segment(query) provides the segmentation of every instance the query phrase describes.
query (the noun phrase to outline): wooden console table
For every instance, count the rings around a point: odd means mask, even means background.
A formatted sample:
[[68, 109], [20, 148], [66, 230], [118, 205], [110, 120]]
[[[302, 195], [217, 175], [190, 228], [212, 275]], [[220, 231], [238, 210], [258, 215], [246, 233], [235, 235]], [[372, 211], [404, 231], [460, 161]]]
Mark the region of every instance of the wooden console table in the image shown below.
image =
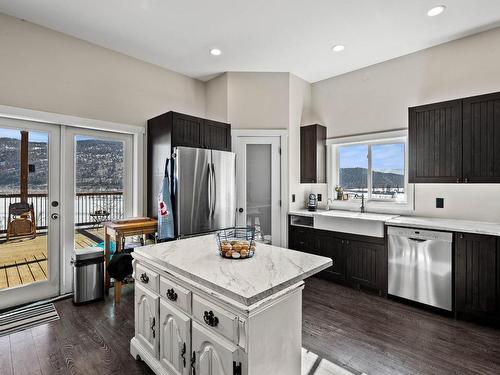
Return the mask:
[[[143, 235], [153, 234], [157, 232], [157, 220], [148, 218], [136, 218], [134, 219], [124, 220], [117, 222], [103, 222], [104, 230], [105, 269], [105, 290], [108, 294], [110, 285], [110, 277], [107, 271], [107, 267], [110, 259], [110, 242], [114, 240], [116, 247], [115, 253], [118, 253], [122, 251], [122, 242], [125, 237]], [[121, 299], [121, 292], [122, 282], [115, 280], [114, 289], [114, 295], [115, 303], [119, 303]]]

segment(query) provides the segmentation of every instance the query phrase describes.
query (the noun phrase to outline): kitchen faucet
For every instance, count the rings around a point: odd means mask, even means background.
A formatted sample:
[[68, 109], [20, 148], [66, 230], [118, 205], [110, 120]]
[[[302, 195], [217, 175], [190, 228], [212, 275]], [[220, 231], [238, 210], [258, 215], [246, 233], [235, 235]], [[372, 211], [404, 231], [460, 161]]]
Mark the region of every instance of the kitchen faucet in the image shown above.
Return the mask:
[[[361, 201], [360, 212], [363, 213], [365, 212], [365, 208], [364, 193], [362, 193], [361, 196]], [[356, 193], [354, 196], [354, 198], [359, 198], [360, 196], [360, 195]]]

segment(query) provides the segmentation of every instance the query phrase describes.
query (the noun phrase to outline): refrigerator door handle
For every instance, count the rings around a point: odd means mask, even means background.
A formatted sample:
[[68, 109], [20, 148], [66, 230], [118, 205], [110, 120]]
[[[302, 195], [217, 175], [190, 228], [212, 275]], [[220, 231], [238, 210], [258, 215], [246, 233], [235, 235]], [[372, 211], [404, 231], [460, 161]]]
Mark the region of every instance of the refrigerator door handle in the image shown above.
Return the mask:
[[213, 163], [212, 164], [212, 178], [213, 184], [211, 190], [211, 191], [213, 195], [213, 199], [211, 200], [212, 204], [212, 212], [211, 217], [214, 217], [217, 199], [217, 189], [215, 167]]
[[208, 163], [208, 190], [208, 213], [209, 219], [212, 215], [212, 178], [211, 167], [211, 163]]

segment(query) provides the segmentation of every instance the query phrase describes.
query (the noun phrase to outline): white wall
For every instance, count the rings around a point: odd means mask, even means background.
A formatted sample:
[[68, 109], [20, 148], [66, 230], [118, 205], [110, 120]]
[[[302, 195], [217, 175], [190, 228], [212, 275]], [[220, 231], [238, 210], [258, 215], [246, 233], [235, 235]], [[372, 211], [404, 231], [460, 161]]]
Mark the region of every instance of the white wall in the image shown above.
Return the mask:
[[147, 119], [170, 110], [175, 110], [201, 116], [205, 116], [205, 86], [202, 82], [162, 68], [86, 42], [76, 38], [5, 15], [0, 14], [0, 104], [5, 105], [135, 125], [144, 124]]
[[[328, 137], [333, 137], [407, 127], [407, 107], [490, 92], [500, 91], [500, 47], [500, 27], [493, 30], [448, 43], [409, 55], [316, 83], [312, 85], [313, 111], [317, 121], [328, 127]], [[474, 185], [420, 184], [416, 187], [416, 215], [492, 221], [500, 221], [500, 185]], [[445, 209], [435, 209], [435, 197], [445, 197]]]
[[[289, 80], [289, 128], [288, 132], [289, 138], [289, 194], [289, 208], [290, 210], [303, 208], [306, 204], [306, 199], [310, 193], [322, 193], [326, 200], [326, 184], [300, 184], [300, 126], [313, 124], [314, 122], [312, 111], [312, 97], [311, 84], [290, 73]], [[292, 203], [292, 194], [295, 194], [296, 201]]]
[[284, 129], [288, 128], [289, 105], [288, 98], [289, 73], [271, 73], [229, 72], [227, 75], [228, 82], [227, 105], [227, 120], [234, 128], [249, 129], [267, 128], [270, 129]]
[[205, 86], [206, 108], [206, 117], [210, 119], [223, 122], [227, 122], [228, 114], [228, 74], [225, 73], [206, 82]]

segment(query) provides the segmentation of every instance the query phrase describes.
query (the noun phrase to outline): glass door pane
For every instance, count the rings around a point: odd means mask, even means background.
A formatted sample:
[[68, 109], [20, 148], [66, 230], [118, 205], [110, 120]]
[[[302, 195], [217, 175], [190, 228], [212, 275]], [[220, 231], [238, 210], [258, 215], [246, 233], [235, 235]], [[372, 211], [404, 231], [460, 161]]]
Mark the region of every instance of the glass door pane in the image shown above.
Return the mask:
[[272, 192], [271, 170], [272, 166], [271, 153], [271, 144], [247, 144], [246, 157], [247, 168], [246, 169], [246, 189], [247, 225], [255, 227], [256, 231], [260, 233], [259, 239], [267, 243], [271, 243], [272, 237], [271, 227], [272, 219], [271, 214]]
[[86, 247], [103, 246], [104, 237], [102, 224], [106, 221], [123, 218], [124, 214], [124, 202], [123, 198], [124, 184], [124, 142], [91, 136], [76, 135], [74, 139], [75, 161], [75, 208], [74, 212], [75, 228], [74, 245], [76, 249]]
[[[57, 209], [50, 210], [49, 200], [58, 201], [57, 184], [50, 185], [58, 180], [59, 172], [53, 166], [58, 164], [51, 155], [49, 148], [49, 140], [56, 139], [59, 134], [59, 129], [52, 126], [33, 123], [33, 130], [30, 122], [2, 119], [1, 123], [18, 124], [26, 127], [3, 127], [0, 123], [0, 197], [0, 309], [18, 304], [33, 301], [57, 294], [58, 290], [58, 248], [57, 235], [51, 235], [58, 232], [58, 218]], [[49, 196], [49, 186], [56, 186], [54, 190]], [[55, 214], [54, 219], [50, 218], [51, 212]], [[53, 170], [49, 176], [49, 169]]]

